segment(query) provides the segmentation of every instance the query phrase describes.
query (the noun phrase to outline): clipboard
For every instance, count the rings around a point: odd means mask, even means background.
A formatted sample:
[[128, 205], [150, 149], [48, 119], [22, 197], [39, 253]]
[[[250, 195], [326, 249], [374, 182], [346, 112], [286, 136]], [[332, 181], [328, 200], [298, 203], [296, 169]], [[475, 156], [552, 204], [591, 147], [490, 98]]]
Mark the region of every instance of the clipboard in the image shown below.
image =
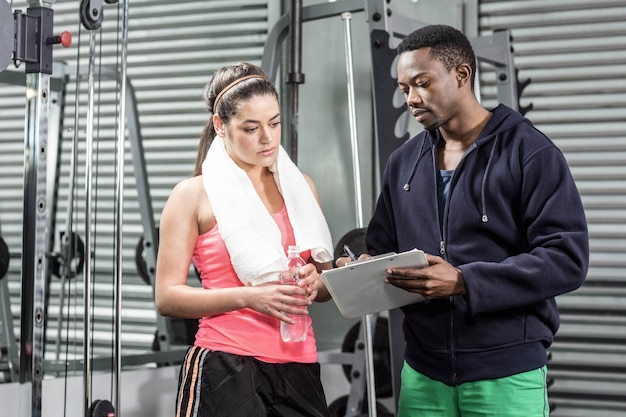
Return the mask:
[[420, 268], [428, 265], [425, 254], [422, 250], [415, 249], [398, 254], [394, 253], [379, 255], [368, 259], [352, 262], [342, 267], [323, 271], [321, 276], [334, 301], [342, 315], [347, 318], [354, 318], [383, 311], [426, 300], [419, 294], [409, 292], [384, 282], [386, 275], [386, 269], [390, 268], [413, 267]]

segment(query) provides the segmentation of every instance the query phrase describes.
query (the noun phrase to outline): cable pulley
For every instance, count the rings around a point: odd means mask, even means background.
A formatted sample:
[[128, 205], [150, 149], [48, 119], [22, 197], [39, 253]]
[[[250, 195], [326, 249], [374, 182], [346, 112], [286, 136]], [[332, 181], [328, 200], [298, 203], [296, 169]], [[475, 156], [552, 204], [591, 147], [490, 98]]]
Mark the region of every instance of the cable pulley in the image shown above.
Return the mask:
[[[98, 30], [101, 26], [103, 20], [102, 1], [81, 0], [80, 9], [80, 20], [84, 27], [88, 30]], [[101, 4], [98, 8], [97, 3]]]
[[[134, 259], [138, 274], [144, 283], [148, 285], [152, 285], [150, 277], [150, 273], [154, 273], [154, 271], [149, 271], [144, 254], [144, 250], [151, 246], [152, 242], [146, 242], [143, 233], [139, 239], [136, 246]], [[159, 229], [157, 226], [156, 231], [157, 238], [159, 234]], [[158, 240], [156, 244], [158, 248]]]
[[10, 259], [10, 253], [7, 245], [4, 239], [0, 235], [0, 280], [4, 278], [8, 272]]
[[92, 403], [88, 411], [87, 417], [115, 417], [115, 410], [111, 402], [104, 400], [97, 400]]
[[[145, 256], [145, 250], [150, 249], [153, 242], [146, 241], [143, 233], [139, 239], [135, 247], [135, 252], [134, 259], [137, 271], [139, 276], [145, 284], [152, 285], [150, 275], [156, 272], [152, 269], [149, 270], [147, 264]], [[200, 274], [194, 264], [194, 269], [196, 277], [200, 282], [201, 280]], [[159, 233], [159, 227], [154, 228], [156, 232], [155, 234], [158, 239]], [[156, 245], [158, 249], [159, 243], [157, 239]]]
[[[392, 377], [391, 356], [389, 340], [388, 319], [383, 317], [379, 317], [376, 321], [376, 328], [374, 332], [373, 355], [373, 364], [375, 372], [375, 391], [377, 396], [383, 398], [389, 397], [393, 394]], [[346, 334], [342, 345], [342, 352], [355, 352], [355, 349], [364, 349], [363, 342], [358, 340], [359, 338], [360, 323], [356, 323]], [[352, 369], [352, 365], [343, 365], [343, 370], [347, 379], [351, 382], [353, 378]]]
[[[103, 1], [101, 0], [81, 0], [80, 9], [80, 14], [81, 22], [86, 29], [91, 30], [96, 30], [100, 28], [103, 20], [103, 7], [102, 9]], [[104, 0], [104, 3], [109, 4], [117, 4], [119, 0]]]
[[48, 258], [50, 270], [53, 275], [59, 278], [63, 277], [74, 278], [82, 273], [84, 268], [85, 252], [85, 246], [83, 241], [79, 235], [73, 232], [69, 232], [69, 237], [66, 237], [66, 232], [60, 232], [61, 248], [60, 253], [52, 253]]

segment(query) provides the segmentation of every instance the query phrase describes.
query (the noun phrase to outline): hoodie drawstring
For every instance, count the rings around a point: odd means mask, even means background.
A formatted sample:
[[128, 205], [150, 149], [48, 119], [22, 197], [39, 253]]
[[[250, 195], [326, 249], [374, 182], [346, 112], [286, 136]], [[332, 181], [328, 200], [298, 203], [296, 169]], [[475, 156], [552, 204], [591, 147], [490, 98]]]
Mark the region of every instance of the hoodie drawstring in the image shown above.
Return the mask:
[[[481, 222], [486, 223], [489, 221], [486, 207], [486, 186], [487, 180], [497, 146], [501, 136], [497, 134], [493, 142], [493, 146], [491, 150], [481, 185]], [[424, 146], [426, 141], [424, 140], [421, 144], [418, 154], [412, 169], [403, 187], [403, 190], [408, 192], [410, 189], [410, 183], [416, 172], [418, 164], [421, 158]]]
[[408, 178], [406, 182], [403, 187], [404, 192], [405, 191], [409, 191], [410, 189], [410, 183], [412, 179], [415, 174], [419, 161], [420, 161], [426, 139], [421, 144], [420, 149], [417, 155], [414, 165]]
[[481, 188], [481, 210], [482, 214], [481, 221], [486, 224], [489, 221], [486, 208], [486, 199], [485, 195], [486, 191], [486, 184], [491, 165], [499, 139], [500, 139], [500, 135], [497, 135], [494, 140], [493, 146], [491, 150], [485, 171], [482, 181]]

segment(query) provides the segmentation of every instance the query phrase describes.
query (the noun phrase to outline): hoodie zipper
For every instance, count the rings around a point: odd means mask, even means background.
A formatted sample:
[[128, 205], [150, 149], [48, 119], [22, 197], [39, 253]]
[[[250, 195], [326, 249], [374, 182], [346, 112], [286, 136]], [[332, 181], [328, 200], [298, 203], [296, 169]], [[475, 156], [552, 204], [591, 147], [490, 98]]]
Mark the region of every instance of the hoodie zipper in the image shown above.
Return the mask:
[[[463, 163], [466, 156], [477, 147], [474, 142], [462, 157], [454, 171], [450, 180], [450, 186], [449, 193], [446, 199], [443, 219], [440, 219], [442, 226], [440, 233], [440, 242], [439, 247], [440, 255], [444, 260], [448, 261], [445, 236], [447, 235], [447, 223], [449, 207], [449, 203], [455, 183], [455, 178], [459, 168]], [[451, 374], [451, 381], [454, 386], [457, 382], [456, 361], [455, 351], [456, 349], [454, 314], [455, 297], [448, 297], [450, 308], [450, 352]], [[437, 182], [439, 168], [437, 146], [435, 143], [432, 147], [432, 152], [435, 180], [435, 193], [437, 194], [438, 180]], [[439, 201], [436, 194], [437, 213], [439, 213], [438, 205]]]
[[[442, 258], [446, 260], [446, 244], [444, 238], [447, 222], [446, 220], [450, 194], [448, 194], [445, 204], [443, 218], [439, 218], [440, 214], [439, 205], [438, 190], [439, 180], [438, 182], [439, 174], [438, 153], [437, 144], [433, 144], [431, 147], [432, 154], [434, 187], [436, 210], [439, 222], [443, 226], [439, 230], [440, 237], [439, 248], [439, 253]], [[450, 345], [449, 356], [451, 368], [451, 382], [455, 386], [457, 377], [456, 370], [455, 342], [454, 333], [454, 322], [453, 307], [454, 301], [453, 297], [448, 297], [450, 308], [449, 307], [450, 321], [449, 319]], [[454, 173], [453, 173], [450, 186], [450, 193], [452, 190], [452, 182], [454, 178]]]

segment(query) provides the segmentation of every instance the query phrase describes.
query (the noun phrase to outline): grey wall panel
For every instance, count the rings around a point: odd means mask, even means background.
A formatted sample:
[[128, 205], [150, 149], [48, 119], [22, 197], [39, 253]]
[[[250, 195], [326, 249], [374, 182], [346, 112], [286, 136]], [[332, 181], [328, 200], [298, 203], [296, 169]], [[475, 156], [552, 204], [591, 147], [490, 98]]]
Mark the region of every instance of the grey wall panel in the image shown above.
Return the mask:
[[[626, 414], [626, 367], [626, 235], [626, 93], [626, 3], [622, 0], [588, 2], [575, 0], [529, 1], [484, 1], [480, 2], [480, 31], [485, 34], [497, 29], [511, 29], [514, 39], [515, 60], [520, 80], [533, 79], [521, 97], [522, 106], [531, 103], [535, 107], [526, 115], [560, 147], [568, 161], [580, 191], [586, 211], [590, 234], [591, 263], [586, 282], [578, 291], [558, 297], [562, 317], [562, 324], [551, 351], [553, 355], [548, 371], [555, 381], [550, 390], [551, 401], [556, 405], [553, 416], [621, 416]], [[486, 103], [493, 103], [494, 92], [492, 76], [487, 72], [481, 77]]]

